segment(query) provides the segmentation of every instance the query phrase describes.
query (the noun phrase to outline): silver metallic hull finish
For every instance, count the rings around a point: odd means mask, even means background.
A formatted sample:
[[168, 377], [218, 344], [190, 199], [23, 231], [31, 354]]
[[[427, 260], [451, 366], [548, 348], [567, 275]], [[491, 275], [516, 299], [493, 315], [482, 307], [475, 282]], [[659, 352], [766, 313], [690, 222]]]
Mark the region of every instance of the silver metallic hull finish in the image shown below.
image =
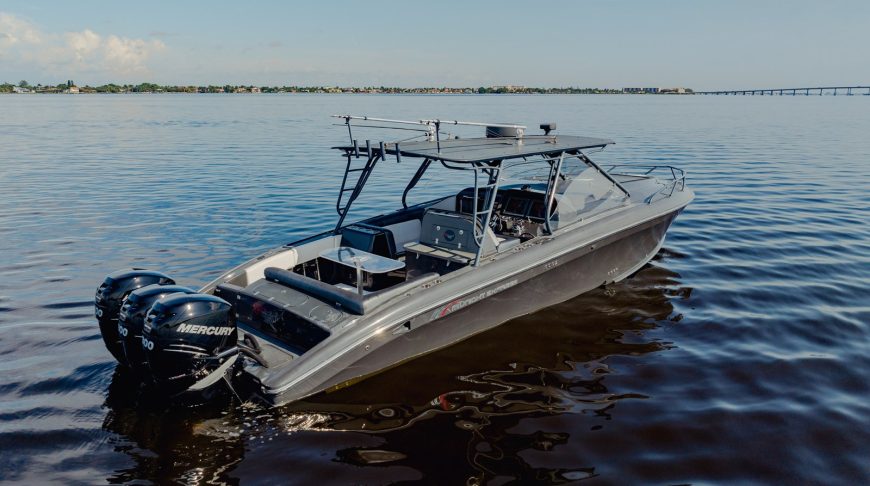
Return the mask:
[[[345, 354], [288, 389], [263, 394], [262, 398], [275, 405], [297, 400], [321, 391], [342, 388], [384, 370], [493, 328], [509, 320], [564, 301], [605, 284], [621, 280], [637, 271], [657, 253], [663, 242], [668, 227], [682, 208], [574, 249], [553, 259], [541, 259], [537, 265], [522, 272], [488, 284], [461, 297], [430, 308], [419, 309], [415, 317], [386, 325], [363, 342], [346, 350]], [[442, 310], [450, 304], [486, 295], [487, 290], [505, 288], [443, 316]]]

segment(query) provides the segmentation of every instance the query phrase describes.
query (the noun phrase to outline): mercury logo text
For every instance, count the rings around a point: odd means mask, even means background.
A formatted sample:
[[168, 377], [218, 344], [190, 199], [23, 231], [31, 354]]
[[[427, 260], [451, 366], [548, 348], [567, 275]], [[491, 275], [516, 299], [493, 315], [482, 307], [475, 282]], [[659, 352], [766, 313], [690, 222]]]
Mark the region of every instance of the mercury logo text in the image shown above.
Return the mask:
[[215, 327], [196, 325], [182, 324], [177, 327], [177, 332], [192, 334], [223, 336], [227, 336], [231, 334], [235, 331], [235, 327]]

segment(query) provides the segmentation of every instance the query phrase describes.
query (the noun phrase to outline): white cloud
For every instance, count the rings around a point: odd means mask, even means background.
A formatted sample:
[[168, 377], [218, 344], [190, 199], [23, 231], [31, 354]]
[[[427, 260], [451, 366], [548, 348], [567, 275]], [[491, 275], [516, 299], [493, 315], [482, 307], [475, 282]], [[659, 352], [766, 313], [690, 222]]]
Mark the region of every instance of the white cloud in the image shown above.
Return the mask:
[[22, 70], [43, 72], [43, 75], [66, 77], [87, 74], [96, 77], [100, 77], [148, 73], [147, 61], [155, 54], [166, 49], [166, 45], [160, 40], [148, 40], [124, 37], [112, 34], [101, 35], [88, 28], [77, 32], [53, 33], [43, 32], [39, 27], [28, 21], [7, 13], [0, 12], [0, 55], [4, 60], [17, 64]]
[[106, 40], [103, 46], [103, 53], [105, 62], [121, 72], [132, 72], [144, 70], [145, 62], [153, 53], [165, 49], [165, 44], [159, 40], [146, 41], [141, 39], [133, 39], [111, 35]]
[[6, 13], [0, 12], [0, 49], [4, 49], [16, 44], [22, 43], [29, 44], [39, 44], [42, 40], [42, 36], [39, 31], [34, 25], [27, 21]]
[[65, 34], [66, 44], [74, 51], [77, 62], [84, 62], [88, 56], [99, 48], [101, 39], [99, 35], [88, 29], [81, 32], [70, 32]]

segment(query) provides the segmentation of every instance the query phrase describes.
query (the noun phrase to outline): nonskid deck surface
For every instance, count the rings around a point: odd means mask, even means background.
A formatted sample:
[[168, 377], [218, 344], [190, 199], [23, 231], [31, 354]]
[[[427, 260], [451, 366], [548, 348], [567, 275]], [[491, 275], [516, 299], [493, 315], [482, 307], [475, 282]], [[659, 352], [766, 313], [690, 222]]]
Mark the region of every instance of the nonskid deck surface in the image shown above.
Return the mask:
[[[469, 255], [469, 253], [450, 249], [429, 247], [439, 257], [456, 264], [446, 266], [444, 272], [430, 272], [421, 279], [419, 274], [408, 277], [407, 272], [396, 272], [402, 279], [381, 288], [367, 286], [362, 296], [353, 291], [355, 282], [346, 282], [338, 278], [327, 279], [322, 265], [326, 264], [315, 257], [307, 262], [293, 261], [294, 266], [283, 269], [278, 261], [275, 268], [263, 267], [261, 277], [244, 286], [237, 286], [230, 283], [232, 279], [219, 285], [224, 291], [247, 296], [274, 304], [284, 310], [295, 308], [319, 326], [331, 332], [343, 322], [374, 308], [363, 304], [376, 301], [381, 305], [390, 298], [401, 294], [402, 290], [409, 291], [421, 285], [456, 277], [452, 273], [466, 268], [469, 258], [459, 259], [453, 255]], [[600, 228], [602, 217], [614, 218], [618, 216], [622, 218], [610, 225], [615, 228], [633, 222], [629, 214], [644, 216], [641, 211], [631, 211], [633, 205], [641, 205], [647, 210], [656, 209], [643, 201], [669, 186], [651, 178], [635, 178], [626, 179], [626, 185], [632, 189], [632, 197], [622, 205], [579, 224], [561, 231], [552, 237], [540, 236], [519, 245], [511, 246], [508, 251], [501, 252], [493, 251], [480, 264], [485, 265], [497, 260], [508, 258], [522, 260], [521, 255], [525, 250], [558, 238], [567, 231], [574, 233], [595, 222]], [[404, 248], [419, 248], [419, 232], [417, 238], [404, 244]], [[398, 261], [407, 262], [408, 253], [400, 253], [394, 256]], [[327, 248], [342, 244], [335, 240], [328, 243]], [[266, 313], [265, 321], [274, 320], [276, 316]], [[287, 246], [278, 250], [288, 251]], [[395, 289], [400, 292], [384, 292]], [[419, 213], [416, 207], [412, 213]], [[380, 218], [372, 218], [373, 223]]]
[[612, 236], [610, 242], [594, 249], [578, 249], [582, 256], [564, 255], [565, 259], [552, 266], [545, 264], [468, 291], [457, 298], [442, 297], [438, 303], [423, 296], [405, 303], [411, 309], [402, 319], [408, 326], [397, 323], [389, 325], [375, 318], [376, 325], [367, 325], [364, 317], [354, 325], [359, 327], [358, 333], [349, 328], [344, 335], [335, 335], [333, 344], [314, 350], [299, 361], [300, 369], [289, 367], [278, 373], [272, 373], [261, 382], [265, 387], [262, 398], [270, 403], [279, 404], [299, 399], [319, 391], [344, 387], [393, 366], [460, 341], [511, 319], [563, 301], [606, 283], [625, 278], [650, 260], [662, 243], [664, 234], [675, 214], [669, 214], [632, 231]]
[[[634, 194], [626, 206], [577, 226], [567, 233], [533, 239], [503, 254], [494, 253], [477, 267], [462, 267], [440, 275], [436, 274], [422, 286], [412, 286], [370, 313], [353, 312], [336, 301], [273, 277], [279, 273], [303, 280], [293, 269], [269, 269], [263, 278], [242, 289], [224, 285], [218, 286], [218, 292], [234, 291], [242, 295], [249, 294], [269, 306], [260, 319], [240, 319], [241, 328], [265, 338], [264, 348], [271, 348], [268, 369], [252, 362], [244, 369], [259, 385], [264, 399], [271, 403], [284, 403], [330, 388], [345, 386], [371, 374], [458, 341], [515, 317], [567, 299], [605, 283], [621, 279], [634, 272], [654, 256], [672, 219], [691, 199], [690, 192], [681, 198], [669, 198], [670, 205], [643, 202], [668, 185], [648, 178], [625, 180]], [[298, 331], [281, 331], [282, 326], [296, 326], [300, 323], [327, 331], [322, 340], [307, 348], [288, 341], [288, 337], [303, 334]], [[464, 322], [449, 331], [448, 317]], [[555, 285], [545, 296], [539, 294], [540, 288]], [[505, 295], [517, 296], [507, 305]], [[338, 292], [355, 295], [337, 285]], [[640, 209], [628, 210], [636, 204]]]

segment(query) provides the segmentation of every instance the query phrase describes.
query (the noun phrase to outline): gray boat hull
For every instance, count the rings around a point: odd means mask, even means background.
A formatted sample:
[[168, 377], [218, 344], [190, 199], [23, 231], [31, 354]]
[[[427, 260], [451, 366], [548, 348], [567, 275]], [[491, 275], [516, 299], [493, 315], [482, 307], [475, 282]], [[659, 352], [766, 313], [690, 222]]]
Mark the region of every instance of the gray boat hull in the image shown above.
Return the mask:
[[[579, 245], [569, 251], [538, 259], [528, 268], [488, 281], [486, 285], [449, 300], [442, 300], [435, 306], [420, 307], [419, 296], [408, 296], [404, 302], [390, 306], [398, 310], [403, 304], [416, 305], [417, 309], [410, 318], [401, 312], [393, 312], [393, 317], [372, 317], [379, 330], [343, 350], [340, 356], [289, 386], [273, 389], [261, 388], [261, 398], [273, 405], [281, 405], [323, 391], [332, 391], [349, 386], [375, 374], [423, 355], [443, 348], [495, 327], [509, 320], [567, 300], [602, 285], [618, 281], [633, 274], [654, 257], [663, 243], [667, 230], [681, 208], [623, 230]], [[292, 378], [287, 375], [282, 381]]]

